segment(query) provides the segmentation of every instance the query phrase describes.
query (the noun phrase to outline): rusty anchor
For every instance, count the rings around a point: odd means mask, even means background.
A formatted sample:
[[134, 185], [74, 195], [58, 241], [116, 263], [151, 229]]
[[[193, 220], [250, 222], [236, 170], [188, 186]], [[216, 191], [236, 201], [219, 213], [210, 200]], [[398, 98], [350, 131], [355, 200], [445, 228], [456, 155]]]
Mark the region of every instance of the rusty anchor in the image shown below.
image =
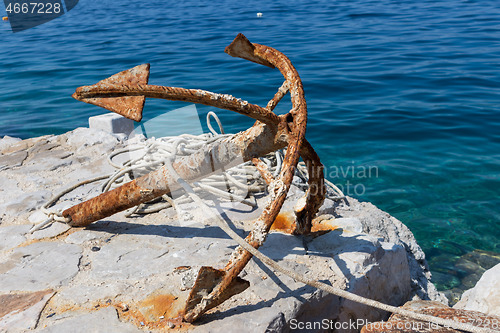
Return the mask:
[[[172, 164], [171, 168], [164, 166], [130, 182], [63, 211], [62, 215], [68, 219], [71, 226], [82, 227], [126, 209], [130, 208], [181, 188], [174, 180], [178, 177], [189, 182], [208, 176], [218, 169], [231, 167], [237, 160], [252, 161], [268, 185], [271, 199], [254, 225], [246, 240], [254, 249], [262, 245], [286, 198], [300, 157], [305, 161], [309, 175], [307, 192], [295, 205], [296, 224], [295, 234], [306, 234], [311, 232], [313, 219], [324, 200], [326, 190], [324, 182], [323, 167], [317, 154], [305, 137], [307, 118], [307, 109], [302, 82], [292, 63], [285, 55], [273, 48], [250, 42], [243, 34], [239, 34], [225, 50], [228, 55], [241, 58], [279, 70], [286, 80], [264, 108], [230, 95], [220, 94], [202, 90], [152, 85], [148, 85], [150, 64], [141, 65], [114, 75], [93, 85], [78, 87], [73, 95], [75, 99], [102, 107], [136, 121], [141, 120], [146, 97], [197, 103], [237, 112], [257, 120], [252, 127], [228, 138], [210, 143], [203, 149], [191, 155], [178, 157]], [[223, 270], [207, 267], [202, 267], [186, 304], [183, 319], [192, 323], [209, 310], [248, 288], [249, 282], [237, 277], [253, 256], [241, 247], [237, 247]], [[284, 148], [286, 152], [280, 174], [275, 178], [259, 158], [269, 153]], [[291, 95], [292, 108], [287, 114], [279, 115], [272, 112], [276, 106], [287, 93]]]

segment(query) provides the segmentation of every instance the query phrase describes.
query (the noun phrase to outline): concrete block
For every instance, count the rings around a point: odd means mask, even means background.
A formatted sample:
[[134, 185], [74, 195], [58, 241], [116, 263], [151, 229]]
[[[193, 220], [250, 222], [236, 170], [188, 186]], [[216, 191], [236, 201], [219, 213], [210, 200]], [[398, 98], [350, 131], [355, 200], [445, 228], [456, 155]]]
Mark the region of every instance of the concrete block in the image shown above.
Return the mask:
[[133, 131], [134, 127], [134, 121], [126, 118], [120, 115], [113, 113], [108, 113], [102, 115], [91, 117], [89, 119], [89, 127], [93, 129], [97, 129], [102, 130], [109, 133], [117, 134], [122, 133], [128, 135]]

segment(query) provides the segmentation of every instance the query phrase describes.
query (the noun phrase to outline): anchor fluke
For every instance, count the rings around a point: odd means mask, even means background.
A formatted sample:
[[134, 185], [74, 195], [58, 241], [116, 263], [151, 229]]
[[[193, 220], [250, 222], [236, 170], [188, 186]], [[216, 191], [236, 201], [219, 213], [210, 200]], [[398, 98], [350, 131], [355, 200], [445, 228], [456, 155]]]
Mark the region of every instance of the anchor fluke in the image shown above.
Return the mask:
[[271, 68], [276, 68], [273, 64], [264, 58], [255, 54], [255, 45], [259, 44], [254, 44], [249, 41], [243, 34], [239, 33], [232, 43], [225, 48], [225, 53], [229, 54], [230, 56], [242, 58]]
[[75, 92], [72, 97], [80, 101], [99, 106], [133, 120], [139, 122], [142, 118], [142, 113], [145, 102], [145, 96], [120, 96], [117, 90], [117, 97], [109, 96], [99, 96], [99, 94], [92, 94], [92, 91], [97, 91], [103, 88], [121, 87], [126, 86], [131, 87], [148, 84], [150, 64], [143, 64], [116, 74], [93, 85], [80, 87]]
[[184, 320], [188, 322], [192, 322], [199, 318], [202, 314], [210, 309], [215, 307], [231, 297], [244, 291], [250, 286], [249, 282], [236, 276], [234, 278], [225, 289], [215, 295], [215, 298], [208, 300], [206, 305], [199, 307], [202, 300], [207, 296], [226, 278], [227, 272], [213, 268], [214, 267], [203, 266], [200, 270], [196, 281], [191, 291], [184, 310]]

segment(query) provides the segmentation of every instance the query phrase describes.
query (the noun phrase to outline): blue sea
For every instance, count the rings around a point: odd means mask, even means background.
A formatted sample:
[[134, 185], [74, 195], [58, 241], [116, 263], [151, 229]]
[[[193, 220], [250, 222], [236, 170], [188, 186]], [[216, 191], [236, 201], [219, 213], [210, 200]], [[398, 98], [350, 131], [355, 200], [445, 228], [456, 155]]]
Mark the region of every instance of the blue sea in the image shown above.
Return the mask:
[[[296, 1], [185, 1], [81, 0], [76, 7], [61, 17], [43, 25], [13, 34], [7, 22], [0, 22], [0, 134], [25, 138], [47, 134], [59, 134], [87, 124], [88, 117], [100, 114], [105, 110], [72, 99], [71, 95], [78, 86], [92, 84], [113, 74], [143, 63], [151, 63], [150, 83], [227, 93], [264, 106], [284, 80], [278, 71], [229, 56], [222, 51], [239, 32], [244, 33], [250, 41], [271, 46], [283, 52], [293, 61], [304, 83], [309, 113], [307, 137], [320, 154], [330, 180], [343, 187], [345, 192], [364, 201], [369, 201], [403, 221], [413, 232], [426, 254], [437, 285], [442, 290], [460, 287], [464, 272], [455, 265], [460, 256], [475, 250], [500, 251], [500, 2], [485, 0], [470, 1], [448, 0], [397, 1], [383, 0], [318, 1], [308, 3]], [[234, 113], [220, 110], [219, 115], [228, 132], [244, 130], [254, 122]], [[159, 100], [147, 100], [144, 113], [146, 120], [186, 104]], [[288, 100], [276, 110], [281, 113], [289, 110], [290, 104]], [[201, 117], [213, 108], [198, 106]]]

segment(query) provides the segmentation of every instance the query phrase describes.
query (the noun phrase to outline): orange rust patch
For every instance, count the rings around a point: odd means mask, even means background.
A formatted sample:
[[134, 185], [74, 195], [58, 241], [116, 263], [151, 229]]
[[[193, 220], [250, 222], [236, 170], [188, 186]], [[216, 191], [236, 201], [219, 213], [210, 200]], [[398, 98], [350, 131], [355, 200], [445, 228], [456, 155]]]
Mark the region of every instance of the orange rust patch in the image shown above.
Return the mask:
[[178, 266], [180, 267], [176, 267], [174, 270], [174, 272], [183, 272], [188, 270], [191, 269], [191, 266]]
[[293, 233], [296, 227], [295, 218], [293, 214], [294, 213], [287, 212], [283, 212], [285, 213], [279, 213], [275, 220], [271, 226], [271, 231], [278, 231], [286, 233], [291, 234]]
[[312, 225], [311, 232], [328, 231], [326, 232], [334, 230], [338, 228], [338, 226], [332, 225], [328, 223], [314, 223], [314, 220]]
[[60, 305], [54, 306], [51, 298], [41, 316], [46, 316], [53, 313], [61, 314], [70, 311], [85, 311], [90, 313], [106, 307], [112, 306], [117, 310], [120, 320], [129, 322], [141, 328], [158, 329], [164, 330], [173, 328], [177, 331], [182, 331], [192, 329], [192, 325], [182, 321], [182, 316], [184, 307], [186, 300], [186, 295], [181, 294], [179, 297], [168, 294], [155, 294], [138, 303], [129, 303], [113, 299], [101, 300], [92, 303], [88, 303], [82, 306], [71, 304]]
[[186, 301], [184, 297], [179, 297], [169, 294], [160, 294], [151, 296], [134, 306], [130, 306], [127, 311], [123, 311], [120, 307], [116, 306], [118, 310], [120, 317], [125, 320], [129, 321], [140, 327], [146, 327], [151, 329], [160, 328], [164, 329], [171, 328], [173, 323], [176, 329], [183, 329], [187, 328], [191, 325], [183, 322], [182, 319], [183, 309]]
[[141, 313], [145, 316], [148, 321], [157, 321], [161, 316], [166, 317], [176, 317], [178, 314], [178, 310], [175, 314], [170, 312], [175, 309], [174, 303], [178, 298], [172, 295], [167, 294], [165, 295], [160, 295], [151, 297], [146, 299], [139, 305]]
[[[296, 228], [295, 216], [294, 213], [288, 212], [279, 213], [277, 217], [273, 223], [270, 230], [273, 231], [277, 231], [290, 234], [293, 234]], [[313, 233], [319, 232], [322, 233], [337, 229], [339, 227], [329, 223], [329, 220], [313, 220], [311, 231]]]

